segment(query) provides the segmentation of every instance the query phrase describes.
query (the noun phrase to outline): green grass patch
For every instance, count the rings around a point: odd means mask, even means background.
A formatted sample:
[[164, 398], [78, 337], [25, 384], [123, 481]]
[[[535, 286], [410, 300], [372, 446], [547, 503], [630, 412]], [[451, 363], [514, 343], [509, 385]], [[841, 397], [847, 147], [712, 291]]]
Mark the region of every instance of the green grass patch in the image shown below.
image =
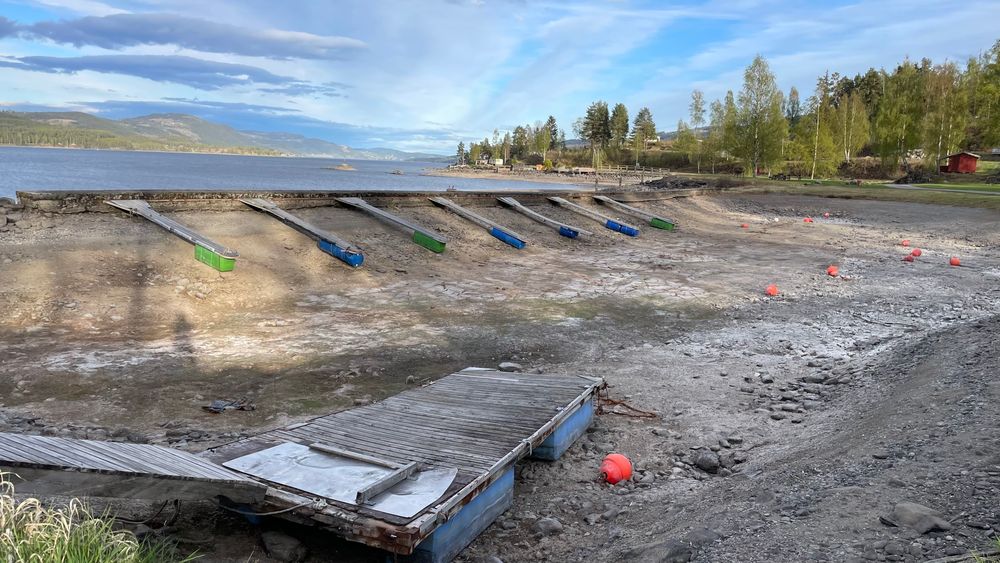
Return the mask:
[[915, 186], [925, 188], [948, 189], [961, 189], [974, 190], [986, 192], [1000, 192], [1000, 185], [996, 184], [966, 183], [949, 183], [945, 184], [939, 183], [928, 183], [926, 184], [914, 184]]
[[112, 518], [95, 518], [80, 500], [74, 498], [66, 507], [46, 507], [37, 499], [16, 500], [13, 487], [4, 474], [0, 474], [0, 561], [34, 561], [50, 563], [145, 563], [194, 561], [194, 557], [178, 557], [170, 545], [141, 542], [131, 532], [116, 529]]

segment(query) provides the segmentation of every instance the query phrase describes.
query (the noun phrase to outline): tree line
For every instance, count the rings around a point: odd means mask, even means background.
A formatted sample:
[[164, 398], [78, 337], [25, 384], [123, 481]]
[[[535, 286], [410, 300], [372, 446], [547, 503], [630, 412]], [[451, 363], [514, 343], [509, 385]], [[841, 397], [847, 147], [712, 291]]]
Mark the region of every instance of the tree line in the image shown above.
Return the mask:
[[537, 121], [533, 124], [521, 125], [514, 128], [513, 132], [505, 132], [502, 137], [497, 129], [493, 130], [492, 141], [488, 137], [479, 142], [470, 143], [467, 150], [463, 141], [459, 143], [456, 155], [456, 162], [460, 164], [476, 163], [483, 159], [490, 161], [498, 159], [508, 162], [513, 159], [534, 164], [542, 164], [546, 159], [547, 152], [551, 149], [561, 150], [565, 148], [566, 141], [564, 131], [558, 127], [554, 116], [550, 115], [545, 122]]
[[[890, 71], [872, 68], [853, 77], [827, 72], [818, 77], [812, 96], [803, 101], [796, 87], [782, 93], [766, 60], [758, 54], [744, 71], [742, 87], [736, 92], [728, 90], [723, 98], [708, 102], [700, 90], [692, 92], [687, 120], [679, 121], [672, 146], [698, 171], [738, 170], [755, 175], [779, 172], [812, 177], [828, 177], [860, 155], [878, 157], [886, 174], [918, 156], [931, 166], [951, 152], [1000, 146], [1000, 39], [989, 50], [961, 65], [950, 61], [935, 64], [929, 59], [903, 61]], [[586, 144], [592, 166], [610, 163], [638, 165], [650, 142], [659, 140], [650, 110], [643, 106], [631, 122], [625, 104], [617, 103], [610, 110], [607, 101], [594, 101], [573, 125], [573, 132]], [[466, 160], [461, 160], [465, 145], [460, 145], [460, 162], [476, 162], [472, 155], [521, 160], [532, 154], [543, 156], [556, 144], [565, 148], [565, 140], [551, 115], [545, 124], [516, 128], [513, 135], [495, 130], [492, 142], [472, 143]]]

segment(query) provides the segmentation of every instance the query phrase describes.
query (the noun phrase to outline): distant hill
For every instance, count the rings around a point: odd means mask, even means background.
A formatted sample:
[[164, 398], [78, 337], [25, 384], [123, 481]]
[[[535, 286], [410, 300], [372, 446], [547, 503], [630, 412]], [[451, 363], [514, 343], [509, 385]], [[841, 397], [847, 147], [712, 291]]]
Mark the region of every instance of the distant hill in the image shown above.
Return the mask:
[[80, 112], [20, 112], [0, 111], [0, 145], [37, 146], [56, 146], [134, 150], [154, 150], [302, 156], [373, 160], [435, 160], [444, 158], [450, 161], [452, 157], [420, 153], [412, 153], [383, 148], [359, 149], [291, 133], [273, 132], [242, 131], [188, 114], [156, 114], [119, 120], [111, 120]]

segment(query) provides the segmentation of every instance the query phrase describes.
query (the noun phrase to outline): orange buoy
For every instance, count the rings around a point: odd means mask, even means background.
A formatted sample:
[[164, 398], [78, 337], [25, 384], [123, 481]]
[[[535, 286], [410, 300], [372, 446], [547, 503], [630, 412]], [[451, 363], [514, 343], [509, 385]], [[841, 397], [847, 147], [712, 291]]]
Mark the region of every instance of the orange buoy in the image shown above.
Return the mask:
[[829, 212], [825, 212], [823, 215], [824, 218], [828, 218], [830, 217], [830, 213]]
[[814, 222], [812, 218], [810, 217], [805, 217], [803, 220], [804, 223], [812, 223]]
[[830, 265], [827, 269], [826, 271], [827, 275], [828, 275], [832, 277], [837, 277], [839, 274], [839, 269], [838, 267], [834, 265]]
[[958, 257], [951, 257], [949, 263], [952, 266], [956, 266], [956, 267], [961, 265], [960, 260]]
[[905, 239], [901, 241], [900, 245], [904, 247], [906, 247], [910, 246], [910, 241], [909, 239]]
[[625, 455], [614, 453], [606, 456], [603, 461], [600, 467], [601, 476], [608, 483], [613, 484], [630, 479], [632, 475], [632, 465], [629, 459]]
[[922, 252], [921, 249], [917, 248], [914, 248], [911, 253], [912, 256], [917, 257], [921, 256]]
[[744, 223], [742, 225], [741, 223], [741, 228], [746, 229], [748, 229], [750, 224]]
[[765, 290], [765, 294], [769, 296], [777, 296], [779, 293], [778, 287], [774, 284], [771, 284], [767, 286]]
[[907, 255], [903, 257], [902, 260], [908, 262], [912, 262], [914, 261], [914, 257], [911, 255]]

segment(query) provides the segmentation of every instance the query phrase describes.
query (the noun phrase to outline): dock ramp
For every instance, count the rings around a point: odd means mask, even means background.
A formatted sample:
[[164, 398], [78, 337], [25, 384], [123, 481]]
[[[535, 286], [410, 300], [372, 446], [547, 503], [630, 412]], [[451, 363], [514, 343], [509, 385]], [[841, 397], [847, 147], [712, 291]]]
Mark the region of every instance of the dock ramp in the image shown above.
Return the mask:
[[353, 267], [358, 267], [363, 263], [364, 257], [359, 248], [334, 234], [318, 227], [282, 209], [272, 202], [261, 198], [248, 198], [239, 200], [254, 209], [264, 212], [303, 234], [317, 241], [317, 246], [323, 251]]
[[653, 227], [665, 230], [674, 230], [676, 226], [675, 221], [652, 214], [640, 209], [630, 206], [606, 196], [594, 195], [593, 198], [597, 201], [619, 210], [624, 213], [644, 219]]
[[529, 209], [512, 197], [498, 197], [497, 199], [504, 205], [526, 216], [535, 221], [555, 229], [559, 234], [568, 238], [576, 238], [580, 235], [592, 235], [592, 233], [583, 229], [559, 222], [544, 216], [534, 211]]
[[400, 554], [417, 554], [420, 561], [449, 561], [510, 505], [513, 495], [513, 467], [518, 460], [531, 455], [545, 459], [557, 459], [592, 422], [597, 393], [604, 379], [570, 375], [537, 375], [470, 368], [370, 405], [351, 409], [218, 447], [203, 454], [209, 459], [269, 484], [266, 502], [256, 508], [262, 511], [288, 510], [282, 517], [331, 529], [346, 538]]
[[488, 219], [443, 197], [432, 197], [428, 199], [433, 203], [487, 230], [492, 236], [505, 243], [518, 249], [524, 248], [527, 243], [527, 238], [518, 234], [512, 230]]
[[383, 221], [404, 229], [411, 234], [411, 240], [415, 243], [437, 253], [444, 253], [447, 239], [427, 229], [389, 212], [371, 205], [360, 197], [341, 197], [336, 199], [339, 202], [365, 212]]
[[196, 455], [161, 446], [0, 433], [0, 471], [7, 472], [18, 493], [47, 496], [122, 498], [154, 500], [187, 500], [202, 501], [221, 494], [242, 504], [264, 500], [266, 486]]
[[195, 258], [199, 261], [206, 264], [219, 271], [224, 272], [233, 270], [238, 252], [215, 242], [176, 221], [157, 212], [145, 200], [107, 200], [107, 204], [132, 214], [142, 217], [195, 246]]
[[548, 197], [549, 201], [559, 206], [578, 214], [594, 220], [602, 224], [610, 230], [634, 237], [638, 236], [641, 232], [637, 228], [594, 211], [560, 197]]

